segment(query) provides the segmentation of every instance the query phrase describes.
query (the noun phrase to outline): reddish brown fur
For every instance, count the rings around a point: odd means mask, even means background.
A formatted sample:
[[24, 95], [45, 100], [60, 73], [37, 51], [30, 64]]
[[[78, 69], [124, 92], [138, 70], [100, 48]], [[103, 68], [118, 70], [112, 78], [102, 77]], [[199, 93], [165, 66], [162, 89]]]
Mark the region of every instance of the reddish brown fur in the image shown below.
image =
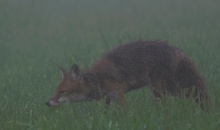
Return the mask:
[[[177, 48], [170, 45], [166, 42], [156, 41], [138, 41], [123, 45], [122, 45], [115, 49], [110, 52], [100, 60], [94, 64], [92, 68], [89, 70], [80, 74], [77, 72], [78, 68], [75, 64], [69, 73], [65, 72], [64, 77], [62, 81], [57, 90], [56, 95], [50, 100], [55, 100], [61, 91], [67, 91], [67, 97], [73, 93], [80, 95], [84, 97], [88, 100], [92, 100], [93, 99], [98, 100], [106, 96], [106, 104], [109, 105], [112, 99], [116, 99], [119, 103], [123, 105], [125, 104], [124, 93], [133, 89], [136, 89], [147, 85], [152, 90], [154, 95], [159, 98], [163, 98], [163, 96], [169, 94], [173, 96], [177, 96], [180, 95], [182, 89], [187, 90], [185, 94], [187, 96], [192, 95], [198, 103], [200, 100], [202, 108], [204, 100], [208, 98], [206, 86], [204, 80], [192, 62]], [[81, 96], [74, 96], [69, 100], [78, 98]], [[76, 75], [75, 79], [70, 75]], [[70, 81], [64, 81], [64, 79], [68, 79]]]

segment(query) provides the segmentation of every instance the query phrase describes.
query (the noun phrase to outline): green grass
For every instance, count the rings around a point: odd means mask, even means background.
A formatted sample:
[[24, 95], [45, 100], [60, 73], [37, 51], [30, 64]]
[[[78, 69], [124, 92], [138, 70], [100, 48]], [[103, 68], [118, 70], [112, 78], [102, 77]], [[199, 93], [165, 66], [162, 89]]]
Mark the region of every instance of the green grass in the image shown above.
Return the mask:
[[[116, 0], [61, 0], [40, 0], [36, 1], [24, 0], [0, 0], [0, 7], [0, 89], [0, 129], [5, 130], [29, 129], [46, 130], [76, 129], [81, 130], [87, 129], [96, 130], [187, 130], [217, 130], [220, 126], [220, 87], [220, 68], [219, 70], [220, 63], [219, 52], [220, 44], [220, 11], [219, 7], [220, 3], [218, 0], [127, 0], [120, 1]], [[209, 112], [202, 111], [197, 104], [189, 100], [171, 97], [167, 100], [162, 102], [155, 99], [149, 89], [145, 88], [127, 93], [126, 97], [128, 108], [126, 112], [115, 102], [108, 111], [104, 107], [104, 101], [96, 102], [68, 103], [62, 106], [55, 108], [49, 108], [44, 104], [53, 93], [60, 80], [61, 76], [57, 68], [58, 64], [68, 69], [74, 63], [79, 64], [81, 68], [88, 68], [108, 50], [115, 47], [120, 44], [130, 42], [138, 39], [154, 39], [167, 40], [172, 44], [182, 49], [194, 62], [206, 80], [207, 85], [212, 102]]]

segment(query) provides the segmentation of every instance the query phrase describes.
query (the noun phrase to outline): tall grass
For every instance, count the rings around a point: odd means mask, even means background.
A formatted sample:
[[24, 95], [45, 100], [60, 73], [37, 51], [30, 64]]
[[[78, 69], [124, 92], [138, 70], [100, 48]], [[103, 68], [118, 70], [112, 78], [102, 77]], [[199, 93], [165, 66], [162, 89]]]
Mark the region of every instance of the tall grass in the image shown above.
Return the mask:
[[[1, 70], [0, 77], [0, 125], [2, 130], [19, 129], [36, 129], [40, 130], [51, 129], [64, 129], [119, 130], [140, 130], [144, 129], [151, 130], [157, 129], [160, 130], [173, 129], [184, 130], [188, 129], [199, 130], [215, 130], [219, 128], [220, 124], [220, 97], [220, 90], [219, 86], [220, 82], [220, 60], [219, 56], [220, 40], [219, 34], [220, 30], [220, 11], [219, 7], [220, 3], [218, 0], [148, 0], [126, 0], [121, 1], [115, 0], [65, 0], [61, 1], [57, 0], [40, 0], [36, 1], [26, 0], [0, 0], [0, 66]], [[68, 103], [62, 106], [55, 108], [49, 108], [44, 104], [53, 93], [60, 80], [61, 75], [57, 69], [57, 64], [68, 68], [74, 63], [79, 64], [82, 69], [89, 67], [108, 50], [117, 46], [138, 39], [154, 39], [167, 40], [172, 44], [182, 49], [194, 62], [206, 80], [211, 100], [210, 111], [206, 112], [202, 111], [197, 104], [192, 101], [179, 98], [170, 97], [165, 101], [159, 101], [155, 99], [147, 87], [126, 94], [126, 98], [129, 109], [125, 112], [118, 104], [114, 103], [109, 110], [105, 109], [103, 101], [96, 102]]]

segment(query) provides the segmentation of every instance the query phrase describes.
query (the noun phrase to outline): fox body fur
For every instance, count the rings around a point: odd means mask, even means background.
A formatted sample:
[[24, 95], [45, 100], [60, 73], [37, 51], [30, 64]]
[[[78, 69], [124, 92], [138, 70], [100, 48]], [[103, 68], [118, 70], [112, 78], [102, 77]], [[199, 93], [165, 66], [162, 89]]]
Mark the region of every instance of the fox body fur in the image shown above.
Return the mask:
[[156, 98], [162, 98], [167, 95], [180, 96], [181, 90], [185, 90], [185, 96], [189, 98], [190, 94], [197, 102], [200, 102], [202, 107], [204, 100], [208, 98], [207, 87], [206, 89], [205, 81], [189, 58], [184, 55], [181, 50], [163, 41], [137, 41], [122, 45], [106, 54], [102, 59], [98, 61], [89, 69], [83, 72], [80, 72], [79, 68], [75, 63], [72, 67], [69, 72], [60, 67], [62, 75], [62, 80], [56, 90], [55, 94], [46, 104], [49, 106], [57, 106], [68, 100], [73, 101], [99, 100], [105, 97], [107, 106], [109, 106], [112, 100], [116, 100], [119, 104], [124, 105], [126, 104], [124, 94], [129, 91], [135, 89], [145, 86], [149, 86]]

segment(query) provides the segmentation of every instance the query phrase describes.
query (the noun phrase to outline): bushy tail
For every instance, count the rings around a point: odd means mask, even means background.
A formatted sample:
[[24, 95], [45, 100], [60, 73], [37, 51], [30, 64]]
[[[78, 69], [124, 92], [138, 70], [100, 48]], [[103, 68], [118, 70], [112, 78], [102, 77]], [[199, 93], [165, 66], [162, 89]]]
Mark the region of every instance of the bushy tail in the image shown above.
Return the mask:
[[208, 99], [208, 94], [204, 79], [203, 78], [197, 70], [194, 65], [187, 57], [183, 57], [178, 64], [175, 73], [175, 79], [178, 84], [181, 90], [183, 89], [187, 90], [185, 94], [186, 97], [192, 96], [195, 100], [197, 102], [201, 104], [201, 108], [204, 109], [204, 104]]

